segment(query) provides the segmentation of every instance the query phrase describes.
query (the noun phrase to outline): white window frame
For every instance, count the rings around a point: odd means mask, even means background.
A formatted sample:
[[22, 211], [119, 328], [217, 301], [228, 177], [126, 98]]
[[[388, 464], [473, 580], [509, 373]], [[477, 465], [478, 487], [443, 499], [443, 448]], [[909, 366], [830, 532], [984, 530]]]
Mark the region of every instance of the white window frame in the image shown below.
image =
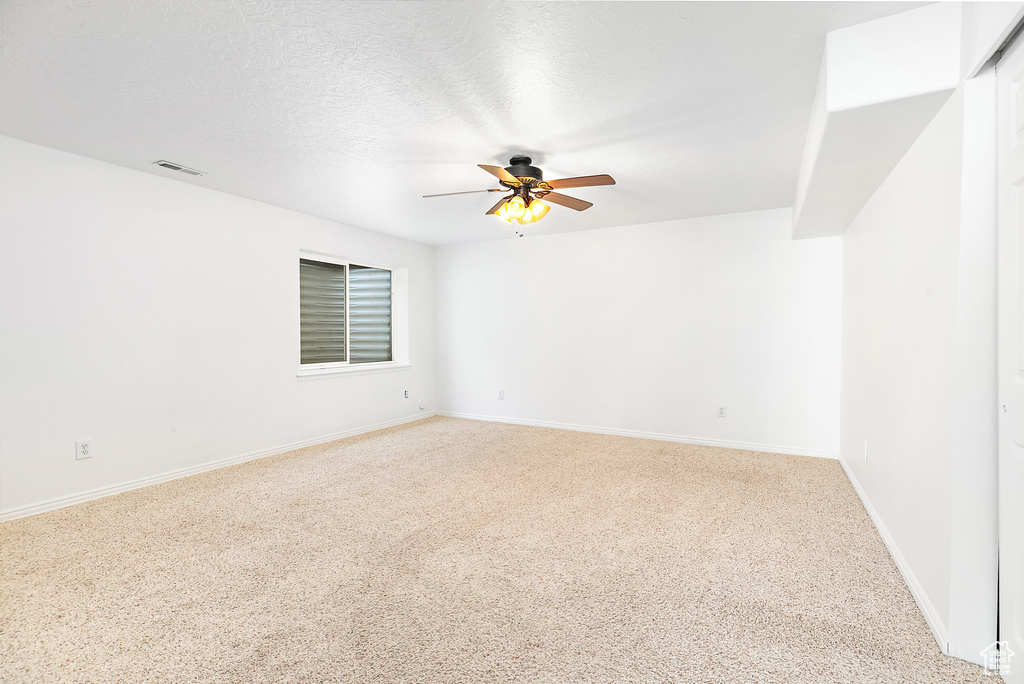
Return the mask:
[[295, 262], [296, 270], [296, 293], [299, 285], [299, 260], [308, 260], [345, 266], [345, 341], [346, 359], [351, 359], [349, 317], [350, 313], [349, 298], [349, 280], [350, 266], [355, 265], [389, 271], [391, 275], [390, 309], [391, 313], [391, 332], [392, 336], [391, 351], [392, 360], [353, 364], [348, 360], [341, 362], [311, 363], [305, 364], [301, 363], [301, 316], [299, 312], [296, 325], [299, 355], [299, 363], [297, 373], [299, 377], [311, 377], [345, 373], [371, 372], [405, 368], [410, 368], [410, 363], [397, 361], [395, 338], [395, 294], [397, 269], [368, 262], [364, 260], [354, 260], [324, 253], [301, 250]]

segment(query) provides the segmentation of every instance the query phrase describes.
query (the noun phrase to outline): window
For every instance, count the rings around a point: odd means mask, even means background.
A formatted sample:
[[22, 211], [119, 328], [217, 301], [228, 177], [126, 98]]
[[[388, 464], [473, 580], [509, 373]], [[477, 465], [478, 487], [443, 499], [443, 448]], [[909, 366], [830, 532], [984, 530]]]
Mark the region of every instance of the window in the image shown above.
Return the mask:
[[392, 336], [392, 270], [341, 262], [331, 262], [300, 258], [300, 365], [306, 368], [337, 368], [357, 364], [367, 364], [393, 361]]

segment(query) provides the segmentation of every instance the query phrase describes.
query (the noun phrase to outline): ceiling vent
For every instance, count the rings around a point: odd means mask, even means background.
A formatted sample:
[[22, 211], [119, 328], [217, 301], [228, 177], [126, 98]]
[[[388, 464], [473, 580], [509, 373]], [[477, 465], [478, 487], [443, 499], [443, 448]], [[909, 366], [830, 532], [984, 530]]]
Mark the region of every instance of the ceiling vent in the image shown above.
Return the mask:
[[200, 171], [189, 168], [164, 160], [159, 160], [152, 163], [164, 168], [185, 173], [194, 176], [201, 176], [205, 174]]

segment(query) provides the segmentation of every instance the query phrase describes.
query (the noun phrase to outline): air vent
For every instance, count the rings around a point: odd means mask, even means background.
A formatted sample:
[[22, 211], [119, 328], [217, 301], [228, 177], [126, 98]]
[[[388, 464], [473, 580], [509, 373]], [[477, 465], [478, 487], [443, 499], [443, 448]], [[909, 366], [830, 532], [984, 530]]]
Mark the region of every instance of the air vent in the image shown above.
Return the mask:
[[185, 167], [165, 160], [160, 160], [153, 162], [153, 163], [164, 168], [185, 173], [194, 176], [202, 176], [203, 172]]

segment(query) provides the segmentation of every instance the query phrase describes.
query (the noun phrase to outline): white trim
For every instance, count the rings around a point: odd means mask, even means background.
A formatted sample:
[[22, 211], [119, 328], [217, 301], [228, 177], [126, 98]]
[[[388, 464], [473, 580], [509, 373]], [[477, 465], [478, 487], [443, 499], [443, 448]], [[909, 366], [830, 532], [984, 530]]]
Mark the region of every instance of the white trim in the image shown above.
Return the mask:
[[166, 472], [156, 475], [138, 479], [111, 486], [99, 488], [68, 496], [54, 498], [38, 503], [0, 511], [0, 522], [37, 514], [132, 490], [216, 469], [291, 451], [305, 447], [337, 440], [357, 435], [424, 419], [433, 416], [435, 412], [424, 412], [415, 415], [344, 431], [328, 435], [218, 460], [199, 465]]
[[593, 433], [675, 442], [772, 453], [838, 459], [838, 453], [781, 446], [699, 438], [679, 435], [616, 429], [541, 421], [517, 419], [502, 417], [452, 412], [438, 411], [437, 415], [475, 420], [551, 428]]
[[376, 362], [357, 364], [309, 364], [304, 366], [300, 365], [296, 373], [297, 378], [301, 379], [308, 378], [315, 378], [342, 374], [397, 370], [411, 368], [413, 364], [392, 362]]
[[332, 254], [308, 250], [299, 249], [299, 259], [303, 259], [345, 266], [353, 265], [389, 271], [393, 273], [396, 268], [389, 266], [384, 266], [371, 263], [364, 260], [353, 259]]
[[849, 480], [881, 537], [925, 619], [942, 652], [950, 656], [948, 631], [942, 622], [936, 610], [899, 549], [894, 539], [887, 529], [881, 517], [871, 503], [846, 461], [841, 456], [839, 460]]

